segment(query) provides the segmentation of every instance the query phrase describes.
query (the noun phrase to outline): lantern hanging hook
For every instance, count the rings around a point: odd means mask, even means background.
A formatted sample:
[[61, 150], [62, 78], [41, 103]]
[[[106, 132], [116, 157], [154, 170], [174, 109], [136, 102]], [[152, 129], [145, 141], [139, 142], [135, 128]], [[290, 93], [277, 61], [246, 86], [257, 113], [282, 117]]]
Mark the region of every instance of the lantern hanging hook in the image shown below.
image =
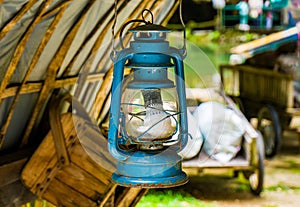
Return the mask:
[[116, 50], [114, 46], [114, 39], [115, 33], [114, 31], [117, 19], [117, 0], [114, 0], [114, 19], [111, 30], [112, 32], [112, 41], [111, 39], [112, 47], [112, 52], [111, 54], [112, 58], [115, 58], [116, 54]]
[[[153, 14], [149, 9], [144, 9], [142, 12], [142, 19], [137, 19], [131, 20], [127, 22], [121, 27], [120, 34], [120, 44], [122, 49], [126, 48], [124, 47], [122, 35], [125, 28], [127, 26], [132, 23], [136, 22], [140, 22], [146, 24], [146, 25], [151, 24], [153, 24], [154, 19]], [[180, 21], [183, 28], [183, 45], [182, 52], [185, 57], [186, 54], [186, 28], [183, 20], [182, 13], [182, 0], [179, 0], [179, 9]], [[114, 21], [112, 25], [112, 50], [113, 48], [112, 57], [114, 58], [116, 54], [116, 50], [114, 42], [115, 33], [114, 31], [117, 19], [117, 0], [114, 0]], [[150, 14], [151, 18], [150, 22], [149, 20], [148, 22], [145, 17], [145, 12], [147, 12]]]
[[[145, 8], [142, 12], [142, 19], [137, 19], [131, 20], [125, 23], [122, 27], [120, 31], [120, 44], [122, 49], [124, 49], [125, 48], [123, 42], [123, 37], [122, 37], [124, 29], [125, 29], [125, 27], [132, 23], [139, 22], [144, 23], [146, 25], [153, 24], [153, 14], [150, 10], [146, 9]], [[144, 14], [146, 12], [148, 12], [149, 13], [151, 17], [151, 21], [146, 21]]]

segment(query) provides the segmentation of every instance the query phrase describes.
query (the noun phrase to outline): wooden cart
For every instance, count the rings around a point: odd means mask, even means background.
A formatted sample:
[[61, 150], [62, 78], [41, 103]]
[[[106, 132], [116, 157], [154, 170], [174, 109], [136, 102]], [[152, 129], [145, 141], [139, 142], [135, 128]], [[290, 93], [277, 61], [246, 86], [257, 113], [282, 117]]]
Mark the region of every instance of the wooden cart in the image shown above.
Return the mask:
[[293, 83], [294, 79], [293, 75], [263, 68], [256, 67], [249, 65], [221, 65], [220, 70], [222, 81], [226, 94], [230, 96], [238, 105], [248, 119], [257, 118], [256, 126], [263, 136], [264, 140], [266, 157], [272, 157], [277, 153], [280, 147], [282, 131], [286, 129], [299, 129], [299, 122], [297, 125], [297, 120], [300, 114], [300, 109], [294, 107], [294, 92]]
[[[246, 130], [243, 136], [242, 144], [240, 152], [233, 159], [226, 163], [222, 163], [212, 158], [202, 150], [200, 152], [196, 157], [186, 160], [184, 160], [182, 165], [184, 169], [194, 169], [198, 170], [207, 169], [231, 169], [235, 172], [242, 172], [245, 177], [249, 180], [251, 192], [255, 195], [260, 195], [263, 188], [264, 174], [264, 157], [265, 153], [263, 140], [260, 132], [255, 130], [242, 113], [236, 106], [232, 99], [225, 95], [226, 94], [221, 93], [218, 99], [223, 99], [222, 103], [224, 103], [230, 108], [242, 119], [242, 123]], [[198, 94], [201, 93], [198, 89], [194, 89], [194, 94]], [[190, 111], [193, 111], [197, 106], [189, 106]], [[191, 101], [196, 105], [198, 105], [198, 102], [194, 100]], [[190, 100], [187, 101], [190, 103]]]

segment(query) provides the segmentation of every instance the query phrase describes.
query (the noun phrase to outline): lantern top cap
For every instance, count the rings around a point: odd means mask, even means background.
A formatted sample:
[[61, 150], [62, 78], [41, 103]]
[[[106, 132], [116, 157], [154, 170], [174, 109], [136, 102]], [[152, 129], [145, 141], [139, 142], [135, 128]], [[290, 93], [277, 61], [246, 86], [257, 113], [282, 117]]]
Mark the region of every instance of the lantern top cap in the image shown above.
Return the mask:
[[131, 32], [171, 32], [171, 30], [163, 26], [155, 24], [145, 24], [147, 25], [138, 26], [134, 28], [129, 30]]

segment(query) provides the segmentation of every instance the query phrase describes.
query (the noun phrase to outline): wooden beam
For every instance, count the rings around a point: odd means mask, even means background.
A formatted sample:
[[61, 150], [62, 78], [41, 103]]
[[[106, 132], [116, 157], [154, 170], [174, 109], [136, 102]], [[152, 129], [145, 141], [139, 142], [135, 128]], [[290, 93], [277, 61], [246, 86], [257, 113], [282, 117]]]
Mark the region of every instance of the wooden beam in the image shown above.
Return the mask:
[[[32, 1], [28, 1], [19, 11], [1, 30], [0, 33], [0, 40], [11, 30], [24, 15], [24, 14], [28, 12], [28, 10], [32, 8], [32, 6], [38, 2], [38, 0], [30, 0]], [[3, 1], [1, 0], [0, 4]]]
[[36, 196], [29, 191], [29, 190], [24, 187], [23, 183], [19, 180], [17, 180], [17, 181], [2, 187], [0, 187], [0, 193], [1, 191], [0, 198], [0, 206], [20, 206], [26, 203], [30, 202], [36, 198]]
[[0, 188], [11, 183], [15, 182], [20, 179], [20, 176], [21, 170], [27, 160], [27, 158], [25, 158], [9, 163], [5, 164], [0, 166]]
[[[93, 29], [92, 33], [96, 34], [97, 30], [101, 28], [102, 30], [100, 34], [93, 45], [93, 46], [87, 56], [87, 58], [84, 62], [84, 65], [86, 65], [81, 72], [82, 76], [80, 77], [76, 91], [74, 96], [77, 97], [81, 94], [78, 94], [81, 92], [85, 82], [86, 77], [90, 70], [91, 64], [94, 60], [97, 52], [100, 47], [103, 43], [104, 38], [113, 22], [113, 8], [111, 8], [111, 13], [105, 18], [100, 20], [97, 24], [95, 28], [95, 32]], [[70, 72], [70, 68], [72, 68], [75, 62], [78, 57], [79, 53], [83, 47], [92, 38], [87, 38], [85, 43], [82, 44], [78, 52], [73, 58], [67, 67], [63, 75], [64, 76], [68, 74]], [[109, 21], [103, 27], [105, 28], [103, 29], [102, 29], [102, 25], [105, 21]], [[123, 2], [119, 7], [122, 6]]]
[[[43, 85], [43, 81], [39, 81], [41, 82], [28, 83], [24, 84], [24, 85], [20, 91], [20, 94], [26, 94], [33, 93], [41, 91]], [[67, 77], [62, 79], [58, 79], [54, 81], [54, 89], [72, 85], [76, 84], [78, 78], [77, 76], [75, 77]], [[16, 85], [12, 87], [9, 87], [3, 91], [0, 98], [4, 99], [5, 98], [11, 97], [16, 95], [19, 90], [20, 86], [18, 85]], [[96, 74], [91, 74], [87, 77], [86, 81], [89, 82], [101, 81], [103, 78], [105, 74], [103, 73], [98, 73]]]
[[[99, 20], [88, 36], [85, 39], [79, 47], [79, 48], [73, 57], [70, 62], [67, 66], [63, 74], [63, 77], [67, 76], [73, 67], [74, 64], [78, 58], [79, 55], [84, 48], [89, 42], [97, 33], [99, 29], [103, 29], [102, 30], [96, 41], [93, 45], [92, 49], [91, 50], [87, 56], [87, 59], [91, 62], [93, 61], [89, 60], [89, 58], [93, 58], [91, 55], [92, 52], [96, 46], [100, 38], [100, 44], [102, 44], [102, 40], [103, 40], [105, 35], [108, 30], [110, 23], [111, 25], [113, 14], [113, 12], [108, 13], [110, 14], [104, 15], [104, 17], [100, 19]], [[109, 11], [112, 11], [113, 9], [114, 8], [110, 8]], [[88, 68], [89, 70], [89, 66], [84, 68]], [[87, 61], [88, 60], [84, 61], [86, 63]], [[104, 29], [101, 28], [104, 27]]]
[[147, 189], [139, 188], [126, 188], [122, 194], [120, 195], [114, 195], [117, 197], [115, 205], [116, 207], [120, 207], [135, 206], [131, 204], [137, 203], [137, 200], [141, 200], [140, 199], [147, 191]]
[[[0, 137], [5, 135], [7, 131], [14, 112], [14, 110], [17, 104], [17, 102], [20, 96], [20, 93], [25, 84], [30, 76], [30, 75], [39, 59], [39, 58], [47, 44], [56, 28], [68, 5], [69, 4], [64, 4], [64, 7], [61, 8], [61, 12], [55, 17], [39, 45], [35, 53], [27, 70], [23, 79], [20, 87], [18, 88], [12, 103], [9, 110], [8, 115], [1, 128], [1, 133]], [[1, 144], [0, 147], [1, 149]]]
[[174, 4], [172, 8], [169, 12], [167, 16], [165, 18], [161, 24], [163, 25], [167, 25], [167, 24], [174, 14], [178, 7], [181, 0], [175, 0]]
[[[0, 96], [2, 95], [1, 94], [10, 82], [11, 79], [16, 69], [23, 52], [28, 41], [34, 28], [39, 22], [43, 13], [45, 12], [48, 7], [52, 2], [52, 0], [50, 0], [42, 3], [38, 12], [35, 19], [33, 20], [27, 29], [25, 33], [21, 39], [19, 44], [18, 44], [9, 65], [7, 69], [4, 77], [1, 83], [0, 84]], [[4, 139], [5, 134], [8, 127], [9, 122], [12, 115], [12, 113], [8, 116], [6, 121], [0, 132], [0, 148], [2, 147]], [[2, 99], [1, 98], [0, 101], [0, 105], [2, 101]]]
[[[42, 4], [41, 7], [41, 8], [32, 23], [30, 24], [22, 38], [17, 46], [9, 65], [7, 69], [4, 77], [0, 85], [0, 94], [6, 87], [9, 83], [14, 72], [18, 64], [19, 60], [20, 59], [25, 48], [25, 46], [34, 28], [38, 23], [43, 13], [51, 3], [53, 1], [51, 0], [52, 1], [47, 1]], [[0, 102], [1, 104], [1, 99]], [[1, 35], [0, 37], [1, 39]]]
[[58, 3], [60, 4], [55, 6], [55, 7], [43, 14], [41, 21], [42, 19], [42, 21], [48, 18], [53, 15], [58, 15], [56, 14], [62, 12], [62, 10], [66, 9], [64, 8], [69, 6], [69, 4], [73, 1], [71, 0], [63, 0], [65, 1]]
[[0, 156], [0, 188], [4, 186], [17, 181], [20, 177], [21, 170], [28, 159], [28, 158], [32, 153], [33, 152], [33, 148], [25, 148], [27, 149], [20, 150]]
[[88, 12], [92, 6], [95, 2], [95, 0], [90, 0], [83, 10], [80, 18], [79, 19], [68, 33], [64, 39], [58, 51], [55, 55], [50, 64], [48, 68], [45, 80], [37, 101], [36, 105], [34, 109], [31, 117], [28, 123], [27, 128], [22, 139], [22, 141], [20, 147], [22, 147], [26, 145], [28, 141], [29, 137], [37, 117], [49, 95], [54, 88], [54, 84], [58, 70], [59, 70], [66, 55], [71, 46], [72, 42], [80, 27], [85, 17], [87, 16]]
[[280, 40], [286, 38], [290, 37], [290, 36], [298, 34], [299, 32], [297, 28], [298, 27], [292, 27], [292, 28], [282, 31], [271, 34], [256, 40], [243, 44], [240, 45], [231, 49], [230, 51], [231, 53], [240, 54], [248, 52], [255, 49]]

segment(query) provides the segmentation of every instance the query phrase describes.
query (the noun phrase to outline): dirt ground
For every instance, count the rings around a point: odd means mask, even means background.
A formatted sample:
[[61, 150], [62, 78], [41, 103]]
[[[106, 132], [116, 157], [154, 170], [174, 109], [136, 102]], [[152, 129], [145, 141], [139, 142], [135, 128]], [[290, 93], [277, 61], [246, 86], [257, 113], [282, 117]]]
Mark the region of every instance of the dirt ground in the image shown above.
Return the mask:
[[190, 182], [185, 187], [186, 190], [195, 197], [206, 203], [210, 204], [217, 207], [236, 207], [240, 206], [259, 207], [296, 207], [300, 206], [300, 155], [298, 139], [298, 135], [294, 132], [286, 131], [283, 137], [280, 153], [273, 158], [265, 160], [265, 166], [264, 189], [259, 197], [255, 196], [249, 191], [248, 180], [244, 179], [241, 174], [235, 179], [232, 172], [222, 170], [223, 172], [216, 171], [210, 172], [204, 172], [203, 176], [193, 176], [193, 172], [190, 172]]

